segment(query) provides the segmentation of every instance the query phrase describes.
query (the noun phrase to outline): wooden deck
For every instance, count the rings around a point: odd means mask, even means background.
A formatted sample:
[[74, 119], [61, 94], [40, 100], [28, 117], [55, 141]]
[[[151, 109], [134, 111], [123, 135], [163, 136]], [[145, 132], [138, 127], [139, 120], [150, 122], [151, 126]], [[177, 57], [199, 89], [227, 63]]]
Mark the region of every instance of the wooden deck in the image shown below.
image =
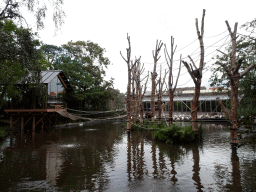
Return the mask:
[[41, 125], [41, 130], [46, 125], [51, 125], [58, 120], [58, 115], [67, 112], [67, 109], [62, 106], [64, 105], [51, 105], [52, 108], [46, 109], [7, 109], [3, 110], [10, 116], [10, 129], [12, 129], [14, 125], [16, 125], [21, 128], [22, 131], [26, 125], [32, 120], [32, 131], [33, 129], [34, 131], [36, 126]]

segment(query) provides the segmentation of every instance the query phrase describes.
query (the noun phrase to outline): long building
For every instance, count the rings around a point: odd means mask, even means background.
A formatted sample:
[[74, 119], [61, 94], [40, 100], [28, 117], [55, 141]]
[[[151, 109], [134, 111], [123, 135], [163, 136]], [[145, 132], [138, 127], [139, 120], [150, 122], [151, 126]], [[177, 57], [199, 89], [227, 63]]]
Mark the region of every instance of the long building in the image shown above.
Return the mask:
[[[229, 99], [228, 92], [229, 91], [224, 89], [220, 92], [215, 88], [206, 89], [205, 87], [202, 87], [200, 91], [199, 104], [198, 108], [198, 112], [207, 113], [218, 113], [222, 112], [221, 108], [218, 104], [216, 100], [217, 96], [218, 97], [223, 100], [225, 104]], [[177, 88], [175, 92], [173, 102], [174, 100], [173, 106], [174, 112], [181, 113], [187, 113], [191, 111], [190, 108], [192, 99], [193, 99], [194, 94], [195, 90], [194, 87], [187, 87], [183, 88]], [[150, 111], [151, 109], [150, 102], [151, 104], [151, 92], [149, 91], [145, 93], [143, 100], [144, 107], [144, 111]], [[168, 93], [164, 93], [162, 97], [162, 104], [166, 104], [165, 107], [164, 112], [170, 111], [169, 110], [169, 97]], [[156, 93], [155, 102], [155, 108], [156, 112], [158, 110], [157, 95]]]

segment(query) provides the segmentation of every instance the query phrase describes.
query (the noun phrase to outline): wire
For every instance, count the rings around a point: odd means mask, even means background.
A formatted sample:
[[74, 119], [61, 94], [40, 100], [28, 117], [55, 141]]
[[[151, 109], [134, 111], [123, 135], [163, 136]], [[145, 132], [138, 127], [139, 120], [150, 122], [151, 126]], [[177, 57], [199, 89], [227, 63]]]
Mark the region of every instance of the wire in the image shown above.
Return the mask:
[[211, 38], [219, 36], [223, 34], [229, 30], [225, 30], [225, 31], [217, 35], [209, 37], [205, 37], [204, 35], [204, 38]]
[[195, 40], [184, 47], [176, 51], [177, 52], [178, 52], [184, 49], [195, 42], [198, 38], [195, 39]]

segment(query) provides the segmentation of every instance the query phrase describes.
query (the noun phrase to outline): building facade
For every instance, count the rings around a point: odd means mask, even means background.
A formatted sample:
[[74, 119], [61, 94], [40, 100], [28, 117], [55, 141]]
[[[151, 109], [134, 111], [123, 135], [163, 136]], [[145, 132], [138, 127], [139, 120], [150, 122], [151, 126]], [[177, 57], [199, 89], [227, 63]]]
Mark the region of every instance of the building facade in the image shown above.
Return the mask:
[[[227, 92], [228, 94], [228, 90], [221, 89], [223, 90], [221, 92], [217, 91], [217, 88], [213, 88], [207, 89], [204, 87], [202, 87], [200, 93], [199, 101], [198, 106], [198, 112], [209, 113], [218, 112], [222, 112], [221, 108], [218, 104], [216, 100], [217, 96], [218, 97], [226, 102], [228, 102], [229, 98]], [[173, 106], [174, 112], [179, 112], [183, 113], [192, 111], [191, 110], [191, 102], [193, 98], [195, 91], [196, 90], [192, 87], [188, 87], [184, 88], [177, 88], [175, 92], [173, 102]], [[150, 111], [151, 109], [150, 103], [151, 101], [151, 93], [150, 91], [145, 93], [143, 100], [144, 107], [144, 111]], [[169, 110], [170, 105], [169, 101], [169, 97], [168, 93], [164, 93], [162, 97], [162, 105], [165, 105], [164, 112], [170, 111]], [[156, 93], [155, 102], [155, 110], [158, 111], [157, 95]]]

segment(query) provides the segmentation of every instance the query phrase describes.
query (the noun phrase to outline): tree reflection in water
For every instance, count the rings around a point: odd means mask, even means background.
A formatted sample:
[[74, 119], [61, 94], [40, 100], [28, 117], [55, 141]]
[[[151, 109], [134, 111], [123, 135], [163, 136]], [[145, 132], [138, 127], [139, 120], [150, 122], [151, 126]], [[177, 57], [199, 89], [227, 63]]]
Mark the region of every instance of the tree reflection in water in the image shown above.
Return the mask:
[[118, 124], [106, 123], [102, 124], [88, 125], [84, 127], [62, 128], [56, 128], [49, 131], [40, 133], [22, 132], [13, 133], [0, 144], [0, 176], [1, 186], [0, 191], [80, 191], [84, 190], [91, 191], [205, 191], [248, 191], [256, 188], [256, 144], [249, 144], [238, 149], [238, 153], [231, 153], [229, 142], [229, 130], [222, 125], [204, 124], [204, 140], [197, 143], [186, 145], [168, 145], [154, 141], [150, 132], [136, 131], [129, 133]]

